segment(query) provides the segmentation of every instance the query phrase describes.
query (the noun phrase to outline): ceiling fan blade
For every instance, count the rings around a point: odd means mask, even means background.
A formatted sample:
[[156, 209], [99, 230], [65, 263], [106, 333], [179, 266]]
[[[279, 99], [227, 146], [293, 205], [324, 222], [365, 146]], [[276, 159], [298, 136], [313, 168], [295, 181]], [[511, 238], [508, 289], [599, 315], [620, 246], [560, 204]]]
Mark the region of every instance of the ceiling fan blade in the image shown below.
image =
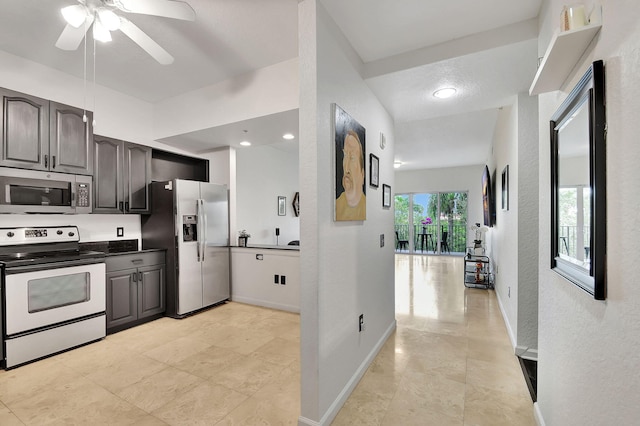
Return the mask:
[[67, 50], [71, 51], [77, 49], [84, 38], [86, 32], [93, 22], [94, 18], [93, 16], [89, 15], [86, 19], [85, 23], [80, 26], [81, 27], [75, 28], [68, 24], [67, 24], [56, 42], [55, 46], [63, 50]]
[[171, 18], [191, 21], [195, 21], [195, 12], [191, 6], [187, 3], [182, 1], [166, 0], [115, 0], [115, 4], [121, 11], [132, 13], [153, 15]]
[[138, 27], [129, 21], [123, 18], [121, 18], [120, 30], [161, 64], [166, 65], [173, 63], [174, 59], [171, 55]]

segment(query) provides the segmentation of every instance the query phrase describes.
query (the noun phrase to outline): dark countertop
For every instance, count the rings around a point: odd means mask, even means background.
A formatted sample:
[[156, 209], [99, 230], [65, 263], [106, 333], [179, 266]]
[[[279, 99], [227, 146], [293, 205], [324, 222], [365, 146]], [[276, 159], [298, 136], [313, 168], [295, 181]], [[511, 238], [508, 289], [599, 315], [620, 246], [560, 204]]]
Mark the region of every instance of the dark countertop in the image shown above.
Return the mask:
[[241, 246], [233, 247], [231, 248], [262, 249], [287, 250], [288, 251], [299, 251], [301, 246], [297, 245], [269, 245], [253, 244], [249, 244], [249, 245], [245, 247]]

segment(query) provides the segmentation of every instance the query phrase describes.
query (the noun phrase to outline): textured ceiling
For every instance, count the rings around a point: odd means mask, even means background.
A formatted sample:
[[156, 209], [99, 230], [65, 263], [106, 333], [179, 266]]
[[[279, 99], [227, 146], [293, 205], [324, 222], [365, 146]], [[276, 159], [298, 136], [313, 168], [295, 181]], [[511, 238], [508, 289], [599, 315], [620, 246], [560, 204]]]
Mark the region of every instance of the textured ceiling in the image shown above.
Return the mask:
[[[499, 107], [510, 104], [517, 93], [527, 90], [535, 72], [537, 52], [535, 37], [537, 17], [541, 0], [457, 0], [453, 2], [429, 0], [320, 0], [341, 29], [364, 63], [366, 81], [396, 122], [396, 158], [406, 162], [405, 169], [442, 167], [483, 162], [488, 152]], [[109, 46], [98, 46], [96, 79], [99, 84], [152, 103], [297, 57], [297, 0], [189, 0], [197, 15], [196, 23], [132, 14], [126, 16], [174, 56], [176, 61], [171, 66], [160, 66], [128, 38], [116, 32]], [[0, 0], [0, 49], [79, 77], [83, 74], [82, 48], [73, 52], [61, 51], [53, 46], [65, 24], [59, 12], [60, 7], [76, 3], [72, 0]], [[289, 112], [185, 135], [163, 142], [181, 145], [197, 152], [224, 145], [230, 129], [250, 128], [252, 133], [265, 135], [263, 143], [276, 143], [272, 136], [290, 129], [293, 113]], [[459, 93], [453, 98], [439, 101], [431, 96], [435, 89], [445, 84], [457, 86]], [[280, 147], [291, 149], [290, 142]]]

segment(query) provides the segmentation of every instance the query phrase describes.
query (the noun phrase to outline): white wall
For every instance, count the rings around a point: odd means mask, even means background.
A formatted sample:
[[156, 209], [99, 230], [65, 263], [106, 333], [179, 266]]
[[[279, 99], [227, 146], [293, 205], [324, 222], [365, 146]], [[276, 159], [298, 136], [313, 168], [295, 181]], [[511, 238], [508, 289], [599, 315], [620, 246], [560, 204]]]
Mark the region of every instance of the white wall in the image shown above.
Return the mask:
[[[638, 192], [640, 149], [637, 139], [640, 134], [640, 79], [640, 24], [640, 3], [635, 0], [601, 0], [603, 11], [603, 26], [597, 38], [562, 90], [539, 96], [540, 161], [539, 328], [538, 398], [536, 406], [539, 422], [549, 425], [636, 425], [640, 416], [638, 367], [640, 363], [640, 286], [636, 277], [638, 234], [637, 230], [640, 208]], [[549, 184], [550, 180], [549, 119], [592, 62], [599, 59], [605, 60], [606, 85], [607, 145], [607, 301], [598, 301], [550, 270], [550, 221]], [[558, 17], [564, 2], [560, 0], [547, 0], [543, 3], [539, 51], [542, 55], [553, 32], [558, 25]]]
[[[538, 167], [537, 100], [522, 92], [517, 96], [512, 105], [505, 107], [500, 111], [494, 135], [493, 152], [490, 169], [495, 169], [496, 223], [491, 232], [491, 255], [495, 276], [495, 289], [512, 345], [518, 354], [528, 358], [537, 358], [537, 329], [538, 283], [536, 270], [538, 262]], [[502, 172], [509, 165], [509, 210], [502, 210]]]
[[[237, 203], [236, 210], [236, 230], [245, 230], [251, 235], [248, 244], [276, 244], [275, 227], [280, 228], [279, 244], [285, 245], [290, 241], [300, 239], [300, 225], [299, 218], [294, 215], [291, 203], [295, 194], [299, 189], [298, 156], [296, 152], [289, 152], [277, 149], [270, 146], [257, 146], [236, 150], [237, 185], [236, 192]], [[278, 196], [286, 196], [286, 216], [278, 216]], [[237, 245], [237, 231], [231, 234], [231, 245]]]
[[152, 134], [152, 118], [153, 110], [152, 105], [121, 93], [103, 87], [97, 82], [95, 94], [95, 106], [93, 101], [94, 97], [93, 84], [87, 84], [87, 103], [85, 107], [85, 96], [83, 80], [25, 59], [0, 51], [0, 86], [39, 97], [94, 111], [94, 118], [96, 122], [95, 133], [101, 135], [129, 141], [146, 145], [153, 145]]
[[[300, 140], [301, 252], [301, 414], [299, 425], [329, 425], [382, 344], [395, 328], [394, 303], [393, 209], [382, 209], [382, 185], [377, 189], [367, 187], [367, 217], [365, 221], [333, 222], [334, 197], [333, 148], [331, 104], [336, 102], [366, 129], [367, 150], [380, 158], [380, 182], [394, 186], [393, 163], [394, 140], [392, 119], [369, 89], [352, 63], [353, 55], [337, 27], [318, 0], [304, 0], [299, 4], [300, 94]], [[387, 136], [387, 147], [384, 151], [379, 148], [378, 139], [381, 131]], [[363, 313], [367, 331], [358, 333], [358, 317]], [[379, 248], [379, 234], [385, 234], [386, 246]]]
[[[164, 100], [155, 105], [154, 125], [153, 129], [154, 139], [158, 139], [268, 115], [298, 108], [299, 94], [298, 60], [296, 58], [272, 66], [263, 68], [229, 80]], [[175, 117], [188, 117], [188, 119], [176, 120]]]
[[[516, 345], [517, 320], [518, 306], [518, 227], [518, 142], [518, 105], [516, 100], [513, 105], [505, 106], [499, 113], [494, 134], [492, 166], [489, 167], [491, 171], [495, 170], [496, 208], [496, 224], [491, 231], [491, 255], [495, 276], [495, 289], [512, 345]], [[501, 179], [502, 171], [508, 164], [510, 179], [509, 185], [510, 199], [509, 211], [503, 211], [501, 207], [502, 186]]]
[[[395, 169], [395, 189], [393, 186], [391, 191], [395, 194], [437, 192], [458, 192], [468, 191], [468, 224], [483, 223], [482, 198], [482, 176], [484, 165], [474, 165], [472, 166], [403, 171], [399, 169]], [[476, 235], [468, 230], [467, 241], [471, 243]]]

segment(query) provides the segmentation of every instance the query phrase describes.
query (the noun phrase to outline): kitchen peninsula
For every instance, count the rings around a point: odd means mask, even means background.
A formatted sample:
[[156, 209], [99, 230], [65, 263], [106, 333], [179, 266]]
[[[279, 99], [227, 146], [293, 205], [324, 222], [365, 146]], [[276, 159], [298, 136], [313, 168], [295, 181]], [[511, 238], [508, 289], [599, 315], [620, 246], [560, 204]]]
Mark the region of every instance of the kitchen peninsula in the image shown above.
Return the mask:
[[299, 313], [300, 309], [300, 276], [299, 251], [300, 245], [250, 245], [246, 247], [231, 247], [231, 275], [232, 279], [231, 294], [231, 299], [239, 302]]

